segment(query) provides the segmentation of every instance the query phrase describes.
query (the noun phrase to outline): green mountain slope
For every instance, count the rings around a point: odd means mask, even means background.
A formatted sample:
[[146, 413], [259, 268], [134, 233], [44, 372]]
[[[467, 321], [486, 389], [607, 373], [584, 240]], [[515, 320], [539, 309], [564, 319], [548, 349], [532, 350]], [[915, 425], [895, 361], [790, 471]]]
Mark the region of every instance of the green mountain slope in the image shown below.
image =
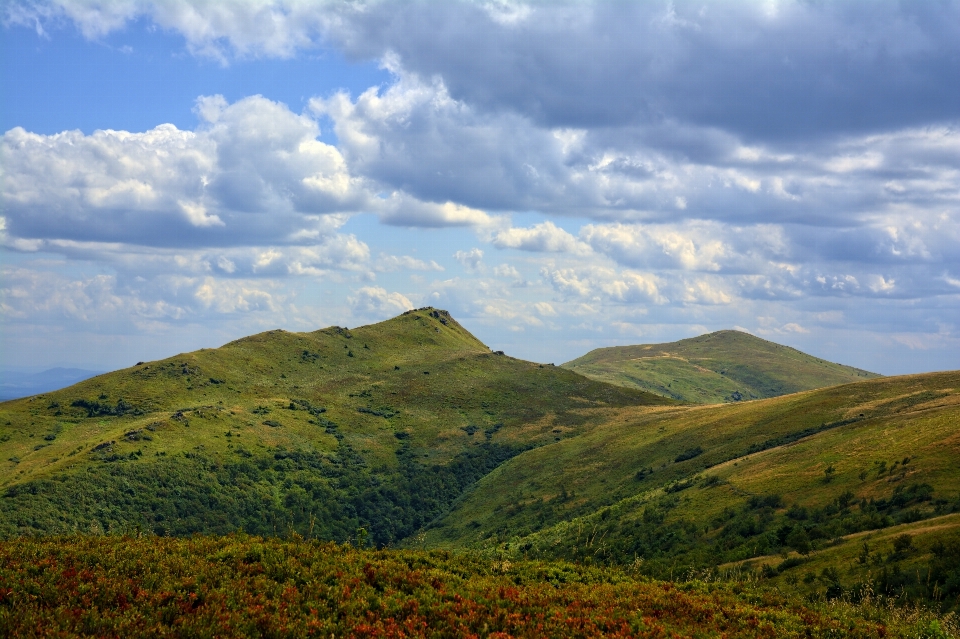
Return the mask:
[[344, 541], [363, 527], [377, 544], [389, 544], [412, 534], [443, 512], [469, 485], [520, 451], [580, 433], [620, 406], [667, 403], [659, 396], [596, 382], [562, 368], [543, 366], [493, 353], [445, 312], [429, 308], [407, 313], [385, 322], [352, 330], [334, 327], [310, 333], [267, 332], [234, 342], [102, 375], [56, 392], [0, 404], [0, 535], [143, 530], [160, 534], [221, 533], [238, 530], [261, 534], [311, 533], [316, 537]]
[[[486, 477], [427, 533], [426, 543], [447, 547], [491, 548], [527, 556], [628, 563], [640, 561], [649, 574], [665, 577], [771, 554], [825, 552], [851, 535], [960, 512], [960, 371], [871, 380], [754, 402], [714, 406], [626, 408], [619, 417], [582, 435], [519, 454]], [[953, 596], [960, 596], [960, 580], [956, 581]]]
[[[960, 609], [960, 372], [871, 379], [750, 402], [694, 405], [585, 377], [570, 369], [534, 364], [491, 352], [444, 311], [426, 308], [355, 330], [333, 327], [309, 333], [274, 331], [92, 378], [69, 388], [0, 405], [0, 536], [143, 531], [160, 535], [219, 534], [235, 531], [421, 548], [472, 549], [502, 562], [530, 558], [629, 565], [630, 570], [662, 578], [743, 570], [808, 598], [876, 591]], [[718, 352], [748, 351], [750, 335], [713, 335], [683, 346], [690, 361], [721, 361]], [[808, 355], [764, 342], [769, 356], [720, 371], [761, 379], [759, 362], [800, 361], [794, 370], [810, 370]]]
[[718, 403], [774, 397], [796, 392], [878, 377], [879, 375], [851, 367], [825, 361], [794, 349], [761, 339], [740, 331], [725, 330], [671, 343], [613, 347], [597, 349], [562, 366], [591, 378], [627, 387], [638, 388], [676, 399], [700, 403]]

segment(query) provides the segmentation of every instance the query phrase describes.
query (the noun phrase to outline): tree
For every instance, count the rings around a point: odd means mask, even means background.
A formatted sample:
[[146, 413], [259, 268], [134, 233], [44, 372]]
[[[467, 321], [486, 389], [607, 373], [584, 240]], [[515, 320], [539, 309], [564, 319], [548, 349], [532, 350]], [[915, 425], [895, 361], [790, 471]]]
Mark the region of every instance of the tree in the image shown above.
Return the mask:
[[797, 524], [787, 536], [785, 541], [787, 545], [793, 548], [803, 555], [808, 554], [811, 549], [810, 540], [809, 536], [803, 526]]

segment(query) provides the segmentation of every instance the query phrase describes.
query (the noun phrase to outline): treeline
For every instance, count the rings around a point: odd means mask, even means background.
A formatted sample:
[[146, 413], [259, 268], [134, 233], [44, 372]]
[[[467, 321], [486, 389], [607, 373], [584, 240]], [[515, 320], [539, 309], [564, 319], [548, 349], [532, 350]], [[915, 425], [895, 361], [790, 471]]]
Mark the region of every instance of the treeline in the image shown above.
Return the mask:
[[14, 485], [0, 495], [0, 536], [141, 532], [159, 535], [224, 534], [237, 531], [260, 535], [286, 535], [292, 533], [341, 543], [356, 538], [359, 529], [377, 547], [390, 545], [410, 536], [445, 512], [463, 491], [501, 463], [520, 452], [519, 448], [486, 442], [444, 464], [425, 465], [417, 459], [407, 442], [399, 442], [396, 470], [375, 472], [369, 468], [361, 455], [342, 439], [336, 455], [276, 448], [266, 454], [255, 455], [238, 446], [231, 461], [216, 460], [198, 451], [176, 456], [136, 457], [90, 466], [84, 471]]
[[[833, 544], [843, 536], [862, 531], [877, 530], [960, 511], [960, 499], [939, 498], [929, 484], [898, 485], [887, 498], [858, 500], [848, 491], [821, 508], [808, 508], [794, 504], [787, 506], [779, 495], [757, 495], [744, 499], [740, 507], [728, 508], [708, 522], [675, 516], [681, 496], [671, 491], [643, 506], [638, 515], [627, 515], [619, 505], [604, 507], [595, 514], [517, 542], [506, 536], [498, 540], [516, 555], [605, 564], [638, 564], [643, 574], [666, 580], [761, 556], [799, 552], [802, 558], [786, 560], [772, 577], [803, 564], [806, 554]], [[919, 585], [917, 575], [898, 571], [897, 564], [907, 555], [901, 553], [876, 564], [877, 590], [887, 595], [902, 594], [960, 611], [960, 553], [950, 554], [960, 547], [945, 546], [924, 571]], [[533, 533], [561, 507], [563, 498], [512, 505], [507, 511], [511, 527]], [[838, 590], [830, 574], [816, 577], [825, 595], [851, 594], [854, 583]], [[708, 479], [697, 483], [697, 490], [709, 490], [719, 484]], [[499, 543], [495, 533], [487, 540], [490, 545]], [[694, 482], [683, 482], [684, 489], [690, 489]]]

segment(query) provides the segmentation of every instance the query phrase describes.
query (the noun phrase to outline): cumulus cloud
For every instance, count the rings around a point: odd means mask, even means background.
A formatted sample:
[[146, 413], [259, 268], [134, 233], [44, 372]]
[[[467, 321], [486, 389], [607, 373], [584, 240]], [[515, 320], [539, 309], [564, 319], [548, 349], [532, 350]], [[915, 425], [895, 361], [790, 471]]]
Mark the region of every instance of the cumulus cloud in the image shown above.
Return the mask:
[[368, 201], [360, 180], [349, 175], [341, 154], [333, 147], [318, 141], [319, 130], [314, 119], [294, 114], [285, 106], [255, 95], [228, 106], [221, 97], [200, 99], [198, 110], [207, 121], [196, 131], [182, 131], [168, 124], [143, 133], [103, 130], [87, 135], [75, 130], [46, 136], [15, 128], [5, 133], [0, 141], [6, 167], [2, 195], [8, 234], [24, 239], [122, 242], [154, 246], [195, 246], [261, 244], [265, 242], [306, 243], [322, 234], [327, 226], [324, 215], [360, 210]]
[[550, 303], [546, 302], [538, 302], [533, 305], [536, 310], [540, 315], [545, 316], [553, 316], [558, 315], [556, 311]]
[[[520, 279], [521, 276], [518, 270], [513, 266], [509, 264], [501, 264], [493, 268], [494, 276], [515, 279]], [[957, 286], [960, 286], [959, 282]]]
[[3, 269], [4, 285], [0, 291], [3, 301], [2, 313], [9, 318], [26, 320], [41, 324], [66, 320], [104, 325], [115, 331], [126, 332], [133, 326], [145, 322], [171, 322], [196, 321], [206, 317], [258, 313], [276, 314], [289, 297], [271, 281], [234, 279], [227, 280], [206, 276], [194, 277], [171, 274], [147, 279], [108, 275], [72, 278], [47, 270], [20, 267]]
[[499, 248], [513, 248], [527, 251], [544, 252], [553, 252], [582, 254], [591, 252], [589, 247], [579, 241], [571, 234], [549, 221], [547, 221], [528, 228], [510, 228], [498, 231], [493, 236], [492, 241], [493, 245]]
[[795, 2], [751, 3], [709, 6], [665, 1], [635, 4], [577, 3], [525, 4], [521, 19], [503, 23], [475, 3], [447, 3], [419, 11], [389, 4], [349, 16], [332, 35], [350, 52], [375, 56], [386, 50], [394, 51], [411, 71], [444, 78], [453, 97], [494, 110], [509, 107], [549, 126], [588, 126], [650, 122], [665, 115], [699, 125], [732, 130], [751, 138], [794, 138], [908, 125], [918, 122], [955, 117], [958, 91], [953, 80], [960, 32], [960, 7], [955, 3], [918, 6], [897, 3], [828, 5]]
[[145, 3], [134, 0], [115, 2], [54, 0], [49, 2], [9, 3], [5, 8], [5, 21], [35, 28], [40, 33], [60, 21], [69, 20], [89, 39], [98, 39], [138, 19], [147, 18], [162, 28], [177, 31], [185, 38], [188, 47], [193, 53], [211, 57], [226, 64], [233, 55], [291, 57], [298, 49], [315, 47], [322, 15], [312, 3], [284, 2], [256, 2], [236, 4], [193, 2], [159, 2]]
[[388, 255], [382, 254], [377, 261], [376, 270], [387, 272], [401, 270], [430, 271], [442, 271], [446, 269], [431, 259], [429, 262], [406, 255], [402, 256]]
[[620, 303], [643, 303], [664, 304], [669, 301], [660, 293], [660, 282], [655, 275], [626, 270], [622, 271], [601, 267], [573, 268], [552, 268], [546, 267], [541, 270], [541, 276], [550, 283], [562, 300], [578, 299]]
[[[911, 330], [954, 332], [960, 273], [960, 68], [960, 2], [825, 4], [788, 1], [698, 5], [660, 0], [649, 3], [423, 3], [260, 1], [243, 3], [42, 0], [4, 4], [4, 23], [26, 25], [54, 38], [65, 23], [94, 40], [137, 22], [183, 35], [188, 51], [230, 64], [257, 57], [291, 57], [317, 47], [331, 48], [351, 60], [379, 60], [392, 82], [353, 95], [343, 92], [312, 98], [302, 114], [260, 95], [230, 103], [219, 95], [197, 99], [195, 131], [162, 124], [144, 133], [108, 130], [41, 135], [15, 127], [0, 138], [4, 169], [0, 244], [8, 250], [96, 263], [114, 274], [31, 280], [24, 271], [5, 284], [2, 312], [27, 324], [44, 314], [98, 321], [97, 306], [144, 321], [286, 313], [296, 294], [276, 282], [294, 276], [357, 283], [397, 271], [442, 271], [441, 265], [377, 244], [385, 236], [417, 227], [453, 240], [447, 249], [467, 273], [408, 293], [518, 330], [543, 321], [542, 330], [602, 331], [603, 326], [635, 327], [638, 322], [701, 328], [762, 323], [760, 328], [795, 340], [844, 326], [897, 332], [903, 343], [955, 343], [911, 337]], [[350, 312], [369, 318], [383, 318], [411, 305], [406, 296], [368, 285], [341, 296]], [[542, 279], [526, 282], [512, 264], [485, 267], [478, 243], [496, 249]], [[346, 232], [343, 225], [358, 214], [374, 214], [387, 229]], [[542, 222], [514, 228], [511, 215], [541, 215]], [[320, 123], [336, 135], [336, 145], [320, 142]], [[525, 286], [522, 303], [511, 286]]]
[[733, 249], [720, 238], [730, 231], [717, 224], [701, 224], [682, 227], [661, 225], [651, 226], [615, 224], [601, 225], [587, 225], [580, 230], [581, 239], [595, 250], [611, 257], [619, 263], [634, 266], [655, 266], [688, 270], [718, 271], [733, 256]]
[[380, 319], [384, 319], [414, 308], [409, 299], [400, 293], [396, 292], [391, 293], [380, 287], [362, 287], [347, 299], [354, 313], [366, 317], [372, 316]]
[[459, 250], [452, 256], [469, 271], [474, 272], [480, 271], [483, 267], [482, 259], [483, 257], [483, 251], [478, 248], [473, 248], [472, 250], [466, 251]]
[[60, 240], [42, 242], [43, 251], [58, 253], [73, 260], [95, 262], [129, 276], [137, 275], [151, 277], [166, 274], [189, 276], [213, 274], [222, 277], [245, 278], [272, 277], [336, 271], [365, 272], [369, 266], [369, 247], [352, 235], [336, 233], [322, 238], [314, 244], [307, 246], [232, 247], [203, 249], [142, 247], [117, 243], [83, 242]]
[[877, 4], [741, 3], [708, 6], [664, 1], [644, 3], [431, 3], [409, 6], [390, 3], [308, 3], [291, 0], [222, 4], [188, 0], [177, 2], [44, 0], [8, 3], [4, 19], [39, 29], [65, 19], [74, 22], [87, 37], [96, 38], [142, 18], [182, 35], [192, 51], [226, 60], [232, 55], [285, 57], [323, 43], [334, 43], [351, 56], [377, 59], [391, 51], [409, 69], [426, 77], [441, 77], [453, 97], [492, 111], [508, 108], [549, 126], [589, 126], [649, 122], [667, 115], [695, 124], [735, 131], [750, 138], [793, 138], [903, 126], [955, 117], [960, 90], [956, 82], [956, 58], [960, 45], [960, 7], [956, 2], [913, 4], [882, 2]]
[[[564, 166], [563, 142], [549, 131], [539, 128], [523, 117], [507, 112], [485, 113], [450, 97], [442, 80], [421, 78], [396, 66], [396, 81], [384, 90], [375, 86], [354, 99], [342, 92], [328, 98], [311, 100], [310, 107], [314, 113], [331, 119], [343, 154], [352, 171], [426, 202], [457, 203], [477, 211], [434, 211], [432, 215], [443, 220], [450, 216], [461, 224], [487, 222], [482, 211], [503, 211], [546, 206], [564, 193], [563, 180], [570, 170]], [[395, 206], [403, 210], [406, 203], [401, 199]], [[388, 207], [386, 220], [392, 220]]]
[[415, 227], [438, 227], [465, 226], [486, 227], [496, 223], [496, 219], [483, 211], [449, 201], [440, 203], [421, 201], [401, 192], [395, 192], [388, 198], [373, 201], [370, 208], [379, 214], [381, 220], [388, 225]]
[[276, 310], [273, 297], [269, 292], [259, 288], [247, 285], [241, 282], [225, 280], [219, 280], [207, 276], [196, 288], [194, 295], [206, 308], [215, 308], [218, 313], [226, 313], [247, 312], [251, 310], [265, 310], [272, 311]]
[[730, 304], [733, 298], [724, 290], [722, 284], [715, 281], [712, 282], [705, 279], [697, 279], [683, 283], [683, 298], [685, 302], [690, 303], [719, 305], [720, 304]]
[[[657, 224], [661, 230], [681, 220], [734, 224], [745, 232], [770, 232], [777, 225], [795, 225], [796, 232], [827, 226], [861, 238], [860, 245], [892, 244], [879, 220], [909, 215], [924, 222], [920, 227], [901, 231], [899, 238], [913, 238], [909, 253], [918, 255], [925, 240], [948, 247], [926, 231], [935, 217], [955, 208], [960, 200], [955, 184], [960, 175], [960, 136], [955, 124], [896, 129], [884, 133], [814, 140], [804, 145], [778, 140], [749, 142], [735, 134], [666, 119], [643, 125], [607, 126], [590, 129], [548, 128], [530, 118], [507, 111], [484, 112], [472, 104], [452, 98], [445, 84], [437, 78], [426, 80], [399, 67], [397, 81], [387, 89], [373, 88], [354, 100], [345, 94], [311, 102], [314, 112], [332, 118], [349, 171], [377, 183], [394, 195], [381, 199], [380, 216], [389, 224], [428, 226], [463, 225], [484, 226], [500, 245], [552, 251], [584, 250], [557, 228], [509, 229], [496, 214], [535, 210], [547, 215], [588, 216], [602, 222]], [[645, 240], [684, 262], [684, 268], [718, 268], [727, 247], [698, 238], [695, 257], [687, 246], [670, 246], [671, 238], [648, 236]], [[604, 239], [599, 232], [593, 238], [610, 249], [641, 239], [614, 238], [609, 228]], [[720, 229], [703, 224], [701, 237]]]

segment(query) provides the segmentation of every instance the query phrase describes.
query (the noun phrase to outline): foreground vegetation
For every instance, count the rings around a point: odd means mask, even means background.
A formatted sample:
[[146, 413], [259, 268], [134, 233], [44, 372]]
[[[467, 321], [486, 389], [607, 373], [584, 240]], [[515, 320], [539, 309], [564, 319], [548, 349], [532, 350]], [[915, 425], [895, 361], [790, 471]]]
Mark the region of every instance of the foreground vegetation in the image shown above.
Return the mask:
[[509, 561], [484, 556], [418, 551], [374, 551], [295, 538], [288, 541], [235, 536], [180, 539], [145, 537], [84, 537], [0, 542], [0, 635], [7, 637], [222, 637], [245, 636], [282, 637], [705, 637], [922, 637], [934, 639], [951, 636], [953, 619], [889, 609], [881, 605], [802, 605], [775, 592], [743, 583], [723, 584], [694, 581], [678, 584], [650, 581], [616, 570], [590, 568], [561, 562]]

